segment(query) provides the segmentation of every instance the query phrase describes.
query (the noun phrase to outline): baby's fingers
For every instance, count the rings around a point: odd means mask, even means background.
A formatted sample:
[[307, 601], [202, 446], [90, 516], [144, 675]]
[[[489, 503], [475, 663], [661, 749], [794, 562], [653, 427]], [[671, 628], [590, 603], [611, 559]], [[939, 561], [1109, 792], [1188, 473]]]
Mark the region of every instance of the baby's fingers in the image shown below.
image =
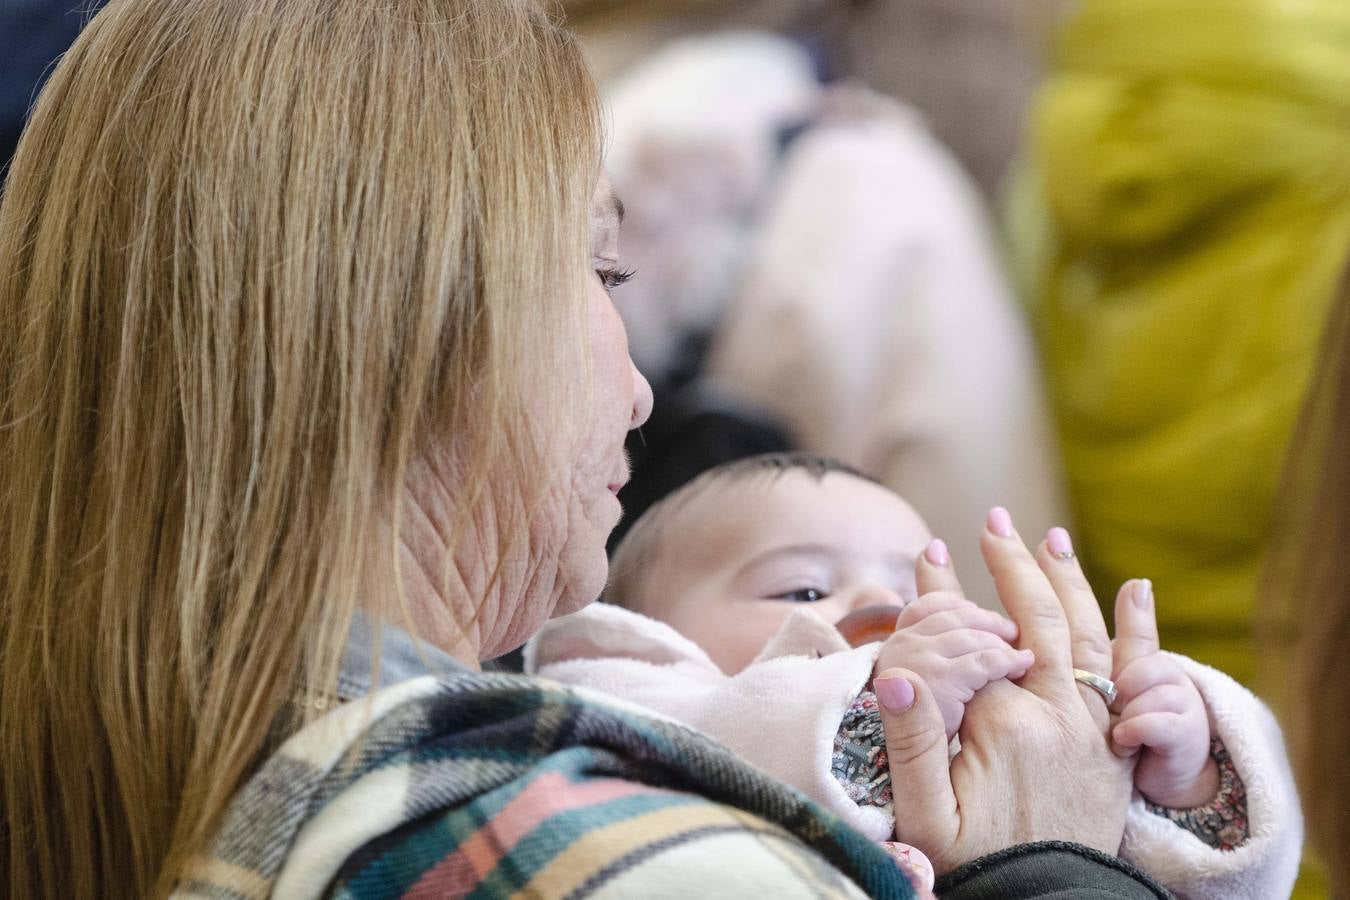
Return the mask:
[[896, 630], [909, 627], [937, 613], [959, 609], [978, 608], [974, 603], [955, 593], [944, 591], [926, 592], [922, 591], [918, 599], [905, 605], [896, 623]]
[[986, 632], [1010, 643], [1018, 638], [1018, 630], [1016, 624], [996, 612], [971, 605], [967, 607], [946, 610], [930, 614], [910, 627], [914, 633], [927, 636], [934, 636], [955, 630], [973, 629]]
[[[945, 660], [952, 660], [984, 650], [1013, 649], [1001, 637], [979, 629], [957, 629], [934, 636], [923, 638], [924, 656]], [[920, 665], [916, 662], [911, 665]]]
[[1149, 579], [1133, 579], [1125, 583], [1118, 593], [1115, 605], [1115, 638], [1113, 642], [1113, 673], [1118, 674], [1136, 660], [1159, 653], [1160, 647], [1152, 587]]
[[1168, 713], [1179, 714], [1190, 712], [1194, 705], [1193, 692], [1182, 686], [1170, 684], [1164, 684], [1153, 687], [1129, 701], [1121, 711], [1121, 722], [1153, 713]]
[[1163, 748], [1174, 746], [1185, 741], [1187, 724], [1185, 718], [1173, 712], [1153, 712], [1120, 721], [1112, 731], [1112, 746], [1118, 755], [1127, 756], [1142, 747]]
[[1162, 685], [1175, 685], [1193, 688], [1188, 677], [1177, 662], [1166, 654], [1160, 652], [1149, 656], [1139, 658], [1118, 669], [1114, 677], [1118, 692], [1117, 709], [1126, 706], [1137, 697]]
[[952, 660], [952, 668], [962, 686], [972, 693], [991, 683], [1005, 678], [1016, 679], [1024, 676], [1036, 660], [1031, 650], [1018, 650], [1005, 645], [1001, 647], [981, 649]]

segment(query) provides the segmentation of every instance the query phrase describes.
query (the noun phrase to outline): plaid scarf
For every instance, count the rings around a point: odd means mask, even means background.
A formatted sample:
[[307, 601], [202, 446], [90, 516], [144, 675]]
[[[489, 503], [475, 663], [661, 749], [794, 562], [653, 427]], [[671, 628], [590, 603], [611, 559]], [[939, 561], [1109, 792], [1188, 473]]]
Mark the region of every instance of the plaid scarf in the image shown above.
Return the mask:
[[238, 793], [212, 846], [187, 869], [176, 897], [219, 898], [531, 897], [786, 896], [910, 898], [916, 894], [887, 853], [818, 806], [687, 727], [591, 692], [515, 675], [468, 673], [408, 680], [340, 708], [290, 738]]

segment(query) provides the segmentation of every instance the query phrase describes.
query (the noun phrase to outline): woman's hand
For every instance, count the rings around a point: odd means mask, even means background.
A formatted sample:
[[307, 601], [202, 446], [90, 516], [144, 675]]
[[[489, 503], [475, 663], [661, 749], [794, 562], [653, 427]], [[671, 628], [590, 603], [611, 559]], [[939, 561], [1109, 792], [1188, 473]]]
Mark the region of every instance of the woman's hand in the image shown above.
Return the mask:
[[[949, 764], [943, 718], [929, 686], [909, 669], [888, 669], [876, 677], [896, 801], [896, 838], [922, 849], [940, 874], [987, 854], [1021, 843], [1045, 840], [1067, 840], [1113, 854], [1119, 850], [1130, 793], [1132, 761], [1115, 756], [1108, 743], [1109, 713], [1103, 696], [1073, 679], [1075, 667], [1109, 678], [1113, 656], [1100, 610], [1062, 531], [1057, 529], [1032, 557], [1015, 533], [1006, 510], [994, 509], [981, 540], [986, 563], [994, 578], [1000, 598], [1019, 629], [1018, 646], [1034, 651], [1035, 663], [1018, 684], [997, 681], [978, 693], [968, 705], [960, 732], [961, 751]], [[918, 566], [919, 590], [960, 592], [951, 570], [925, 558]]]

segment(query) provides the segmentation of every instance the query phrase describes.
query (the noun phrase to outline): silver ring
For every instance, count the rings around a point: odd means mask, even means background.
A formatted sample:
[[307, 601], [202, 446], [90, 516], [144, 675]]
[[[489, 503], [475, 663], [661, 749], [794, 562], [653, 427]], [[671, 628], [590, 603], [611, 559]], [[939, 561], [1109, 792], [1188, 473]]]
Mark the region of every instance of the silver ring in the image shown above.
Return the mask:
[[1114, 704], [1118, 692], [1115, 683], [1109, 679], [1084, 670], [1075, 668], [1073, 672], [1074, 678], [1077, 682], [1084, 684], [1100, 693], [1106, 702], [1108, 708]]

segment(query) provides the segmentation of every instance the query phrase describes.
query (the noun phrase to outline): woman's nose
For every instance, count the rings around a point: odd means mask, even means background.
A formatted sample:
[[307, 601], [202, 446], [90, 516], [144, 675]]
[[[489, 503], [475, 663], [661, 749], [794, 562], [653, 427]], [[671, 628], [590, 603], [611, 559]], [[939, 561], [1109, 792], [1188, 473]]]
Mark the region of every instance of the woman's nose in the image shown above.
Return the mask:
[[647, 380], [630, 360], [630, 368], [633, 381], [633, 403], [630, 420], [630, 430], [638, 428], [648, 420], [653, 408], [653, 392]]

